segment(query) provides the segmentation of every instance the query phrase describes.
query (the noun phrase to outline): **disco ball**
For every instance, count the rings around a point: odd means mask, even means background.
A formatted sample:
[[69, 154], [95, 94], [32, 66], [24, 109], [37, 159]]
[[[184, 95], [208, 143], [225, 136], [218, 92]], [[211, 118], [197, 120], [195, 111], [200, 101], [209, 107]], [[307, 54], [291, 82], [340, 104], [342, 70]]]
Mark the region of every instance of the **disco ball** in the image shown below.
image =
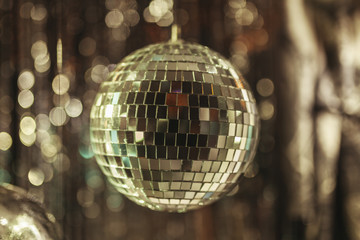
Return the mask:
[[224, 196], [236, 186], [237, 180], [252, 160], [256, 150], [259, 128], [259, 119], [254, 98], [248, 85], [242, 77], [224, 57], [204, 46], [179, 40], [175, 41], [150, 45], [136, 51], [123, 59], [109, 75], [108, 79], [101, 84], [91, 111], [91, 142], [98, 164], [110, 182], [115, 188], [137, 204], [161, 211], [182, 212], [209, 204]]
[[23, 189], [8, 184], [0, 186], [0, 239], [13, 240], [30, 240], [34, 239], [39, 240], [51, 240], [62, 239], [60, 230], [55, 222], [55, 218], [50, 214], [46, 212], [40, 204], [29, 197]]

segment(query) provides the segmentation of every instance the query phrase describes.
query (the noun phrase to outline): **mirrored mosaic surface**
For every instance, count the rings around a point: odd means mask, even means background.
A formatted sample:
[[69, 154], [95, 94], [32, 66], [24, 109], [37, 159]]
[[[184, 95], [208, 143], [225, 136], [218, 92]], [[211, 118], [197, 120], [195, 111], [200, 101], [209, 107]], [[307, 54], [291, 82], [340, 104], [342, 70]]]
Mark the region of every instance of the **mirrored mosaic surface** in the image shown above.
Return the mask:
[[109, 75], [108, 79], [102, 83], [91, 111], [91, 141], [97, 162], [105, 175], [115, 188], [137, 204], [161, 211], [182, 212], [209, 204], [224, 196], [236, 186], [237, 180], [252, 160], [255, 153], [259, 129], [259, 121], [255, 100], [248, 85], [243, 78], [224, 57], [204, 46], [181, 41], [169, 42], [150, 45], [136, 51], [123, 59]]

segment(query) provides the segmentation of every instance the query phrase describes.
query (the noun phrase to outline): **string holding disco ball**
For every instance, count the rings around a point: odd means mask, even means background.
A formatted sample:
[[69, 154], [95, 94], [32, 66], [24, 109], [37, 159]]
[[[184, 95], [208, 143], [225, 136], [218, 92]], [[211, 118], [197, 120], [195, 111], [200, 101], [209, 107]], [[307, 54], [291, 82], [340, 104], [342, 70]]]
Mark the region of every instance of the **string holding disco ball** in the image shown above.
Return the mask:
[[62, 234], [58, 225], [56, 224], [54, 216], [49, 213], [37, 202], [27, 195], [23, 189], [8, 184], [0, 186], [0, 239], [19, 240], [27, 240], [31, 239], [44, 240], [53, 240], [62, 239]]
[[120, 192], [136, 203], [154, 210], [176, 212], [183, 212], [209, 204], [224, 196], [236, 186], [239, 177], [249, 165], [255, 153], [258, 139], [259, 121], [254, 97], [246, 81], [224, 57], [204, 46], [179, 40], [145, 46], [123, 59], [109, 75], [108, 79], [101, 84], [91, 111], [91, 142], [98, 164], [112, 185]]

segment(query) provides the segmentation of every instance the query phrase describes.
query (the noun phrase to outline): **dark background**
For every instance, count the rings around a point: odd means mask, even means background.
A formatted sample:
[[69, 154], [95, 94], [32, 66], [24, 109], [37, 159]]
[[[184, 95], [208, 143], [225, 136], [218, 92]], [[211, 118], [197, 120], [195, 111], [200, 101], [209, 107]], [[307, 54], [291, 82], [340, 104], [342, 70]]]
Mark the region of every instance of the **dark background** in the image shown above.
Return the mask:
[[[308, 0], [175, 0], [174, 12], [170, 1], [120, 0], [63, 0], [57, 1], [35, 0], [1, 0], [0, 5], [0, 182], [7, 182], [24, 188], [41, 200], [56, 217], [67, 239], [127, 239], [131, 240], [154, 239], [247, 239], [285, 240], [308, 239], [360, 239], [359, 119], [360, 113], [360, 9], [358, 1]], [[224, 55], [241, 71], [253, 89], [262, 122], [259, 146], [254, 164], [240, 181], [238, 191], [210, 206], [183, 214], [155, 212], [138, 206], [124, 198], [108, 184], [96, 164], [89, 143], [89, 119], [90, 109], [98, 87], [111, 66], [133, 51], [148, 44], [169, 40], [173, 15], [181, 27], [183, 39], [205, 45]], [[52, 85], [59, 72], [68, 78], [60, 94]], [[168, 9], [155, 11], [148, 6], [155, 3]]]

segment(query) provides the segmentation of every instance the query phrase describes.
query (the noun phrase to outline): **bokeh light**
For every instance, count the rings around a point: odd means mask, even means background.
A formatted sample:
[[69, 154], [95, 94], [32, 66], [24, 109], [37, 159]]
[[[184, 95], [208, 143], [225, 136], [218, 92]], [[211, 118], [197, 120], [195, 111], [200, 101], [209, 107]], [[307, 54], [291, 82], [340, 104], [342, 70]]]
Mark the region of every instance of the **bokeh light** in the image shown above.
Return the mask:
[[33, 132], [29, 134], [25, 134], [20, 128], [19, 135], [19, 137], [22, 144], [28, 147], [29, 147], [35, 143], [36, 139], [36, 134], [37, 133]]
[[39, 186], [43, 184], [45, 179], [45, 177], [44, 173], [41, 169], [37, 168], [32, 168], [28, 173], [28, 178], [30, 183], [35, 186]]
[[31, 48], [31, 56], [32, 56], [34, 60], [38, 57], [43, 57], [47, 55], [48, 53], [47, 45], [45, 41], [39, 40], [34, 43], [33, 44]]
[[47, 131], [48, 129], [49, 131], [50, 126], [50, 122], [49, 117], [45, 114], [40, 113], [40, 114], [37, 115], [35, 119], [36, 120], [37, 128], [43, 130]]
[[267, 97], [272, 95], [274, 91], [274, 86], [273, 82], [269, 79], [267, 78], [263, 78], [258, 81], [256, 85], [256, 88], [259, 94], [264, 97]]
[[70, 86], [70, 81], [68, 77], [66, 75], [62, 74], [59, 74], [55, 76], [52, 83], [52, 88], [55, 93], [59, 95], [63, 95], [64, 94], [69, 90]]
[[30, 116], [26, 116], [22, 118], [20, 122], [20, 129], [24, 134], [29, 135], [30, 135], [35, 132], [36, 127], [36, 123], [34, 119]]
[[27, 70], [23, 70], [20, 74], [18, 78], [18, 87], [22, 90], [24, 90], [32, 88], [35, 82], [35, 79], [34, 75], [31, 71]]
[[34, 97], [33, 93], [29, 90], [23, 90], [19, 93], [18, 97], [18, 101], [19, 105], [23, 108], [28, 108], [32, 106], [34, 102]]
[[31, 10], [30, 15], [32, 19], [32, 20], [36, 21], [40, 21], [44, 20], [47, 16], [47, 10], [44, 5], [40, 4], [36, 4], [38, 5], [33, 6]]
[[95, 194], [93, 190], [90, 188], [89, 188], [85, 187], [87, 188], [82, 188], [78, 190], [76, 195], [78, 203], [82, 206], [84, 207], [88, 207], [92, 205], [94, 201]]
[[83, 108], [81, 101], [78, 99], [74, 98], [67, 102], [67, 103], [65, 107], [65, 110], [68, 115], [69, 116], [74, 118], [79, 116], [82, 112]]
[[35, 58], [34, 65], [36, 71], [40, 73], [44, 73], [44, 72], [48, 71], [51, 65], [50, 57], [49, 54], [45, 54], [47, 55], [39, 55]]
[[133, 9], [129, 9], [124, 12], [124, 21], [130, 26], [135, 26], [139, 23], [140, 17], [137, 11]]
[[106, 66], [99, 64], [93, 67], [91, 71], [91, 78], [94, 82], [99, 83], [100, 83], [105, 80], [109, 72], [108, 68]]
[[174, 18], [172, 10], [173, 6], [173, 0], [152, 0], [147, 8], [146, 7], [143, 13], [143, 14], [145, 21], [150, 22], [156, 23], [158, 25], [163, 27], [170, 26], [173, 22]]
[[65, 108], [59, 107], [55, 107], [51, 109], [49, 116], [50, 122], [55, 126], [61, 126], [65, 124], [67, 117], [66, 117], [67, 115], [64, 109]]
[[260, 102], [259, 107], [259, 114], [261, 119], [264, 120], [268, 120], [272, 118], [274, 114], [275, 109], [273, 104], [269, 101], [268, 100]]
[[12, 143], [12, 138], [10, 134], [6, 132], [0, 132], [0, 150], [5, 151], [9, 149], [11, 147]]
[[112, 11], [108, 12], [105, 18], [105, 22], [108, 27], [111, 28], [116, 28], [120, 26], [123, 23], [124, 19], [123, 13], [116, 9], [114, 10], [110, 10]]

